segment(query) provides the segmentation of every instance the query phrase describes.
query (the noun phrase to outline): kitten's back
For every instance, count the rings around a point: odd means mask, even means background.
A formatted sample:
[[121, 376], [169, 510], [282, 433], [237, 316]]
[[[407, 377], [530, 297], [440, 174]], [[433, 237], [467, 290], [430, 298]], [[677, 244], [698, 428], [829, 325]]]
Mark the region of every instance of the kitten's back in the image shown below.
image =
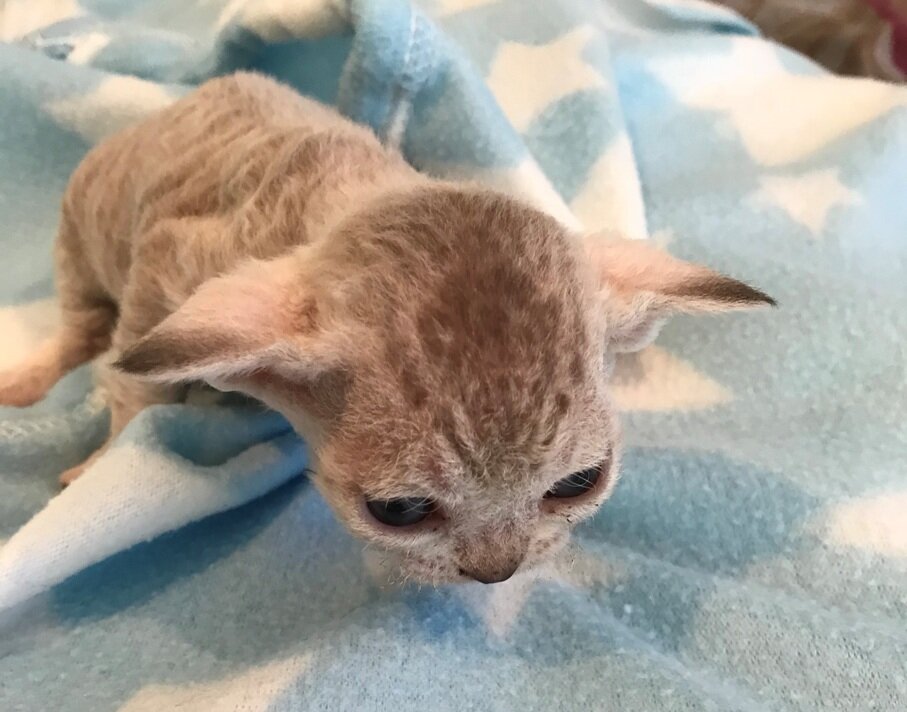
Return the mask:
[[240, 73], [213, 80], [152, 117], [105, 140], [87, 155], [71, 178], [64, 200], [63, 219], [81, 244], [71, 252], [84, 253], [88, 267], [94, 271], [114, 299], [118, 299], [138, 241], [156, 225], [168, 220], [203, 219], [220, 221], [217, 252], [226, 263], [209, 265], [215, 274], [245, 256], [272, 257], [307, 239], [308, 222], [330, 219], [329, 195], [340, 185], [377, 181], [382, 172], [405, 174], [413, 172], [398, 154], [385, 148], [368, 128], [352, 123], [332, 109], [301, 96], [289, 88], [258, 74]]

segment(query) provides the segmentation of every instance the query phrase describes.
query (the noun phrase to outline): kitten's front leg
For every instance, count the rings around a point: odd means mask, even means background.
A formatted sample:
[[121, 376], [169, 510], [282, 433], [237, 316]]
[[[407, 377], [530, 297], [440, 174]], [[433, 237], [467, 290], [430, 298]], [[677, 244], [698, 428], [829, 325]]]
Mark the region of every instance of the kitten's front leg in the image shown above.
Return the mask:
[[63, 472], [58, 480], [64, 487], [70, 484], [107, 451], [112, 443], [139, 412], [152, 405], [180, 402], [185, 394], [185, 386], [148, 383], [113, 369], [107, 362], [98, 367], [97, 381], [106, 393], [111, 414], [109, 435], [104, 444], [81, 463]]
[[172, 272], [182, 267], [161, 257], [174, 253], [176, 239], [189, 237], [184, 232], [193, 225], [192, 221], [167, 221], [146, 234], [141, 240], [128, 276], [127, 284], [119, 308], [119, 317], [112, 338], [112, 347], [97, 367], [96, 381], [106, 394], [111, 414], [110, 431], [106, 442], [83, 462], [63, 472], [59, 482], [64, 486], [69, 485], [103, 454], [133, 418], [142, 410], [152, 405], [180, 402], [185, 394], [185, 386], [150, 383], [116, 370], [111, 366], [122, 353], [166, 318], [169, 313], [166, 298], [168, 278], [172, 281]]

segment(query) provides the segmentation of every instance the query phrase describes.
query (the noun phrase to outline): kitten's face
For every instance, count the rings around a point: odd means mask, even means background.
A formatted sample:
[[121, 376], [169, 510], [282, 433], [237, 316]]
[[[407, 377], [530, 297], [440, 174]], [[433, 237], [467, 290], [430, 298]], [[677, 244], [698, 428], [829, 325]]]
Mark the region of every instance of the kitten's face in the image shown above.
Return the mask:
[[454, 187], [436, 187], [403, 194], [360, 212], [321, 243], [272, 262], [254, 263], [204, 286], [122, 360], [120, 366], [159, 380], [201, 379], [255, 395], [287, 416], [312, 447], [316, 484], [349, 530], [397, 555], [403, 577], [434, 583], [463, 580], [498, 582], [559, 552], [575, 524], [595, 513], [617, 480], [620, 448], [617, 419], [608, 394], [608, 365], [616, 352], [642, 348], [672, 311], [717, 311], [772, 301], [744, 284], [627, 240], [583, 241], [552, 219], [503, 195]]
[[[590, 372], [581, 382], [564, 387], [555, 378], [537, 391], [518, 377], [527, 365], [511, 363], [514, 384], [495, 393], [493, 380], [488, 385], [487, 417], [476, 417], [463, 402], [484, 389], [481, 373], [469, 384], [460, 384], [462, 399], [449, 397], [453, 389], [431, 394], [418, 406], [401, 397], [389, 396], [386, 382], [368, 376], [350, 385], [348, 393], [349, 416], [340, 418], [317, 450], [315, 482], [350, 530], [394, 555], [403, 578], [435, 583], [468, 580], [496, 583], [557, 554], [567, 540], [571, 527], [594, 513], [612, 490], [619, 467], [619, 430], [605, 390], [603, 374]], [[564, 344], [567, 359], [571, 354], [570, 344]]]
[[512, 201], [480, 194], [450, 191], [427, 196], [418, 202], [391, 206], [345, 228], [337, 238], [345, 256], [368, 270], [351, 284], [344, 304], [363, 328], [361, 347], [344, 388], [344, 407], [317, 447], [316, 483], [352, 531], [398, 554], [404, 576], [434, 582], [462, 580], [499, 581], [558, 552], [573, 525], [592, 514], [606, 497], [617, 475], [619, 445], [616, 419], [607, 394], [604, 322], [592, 273], [582, 269], [580, 243], [553, 221]]

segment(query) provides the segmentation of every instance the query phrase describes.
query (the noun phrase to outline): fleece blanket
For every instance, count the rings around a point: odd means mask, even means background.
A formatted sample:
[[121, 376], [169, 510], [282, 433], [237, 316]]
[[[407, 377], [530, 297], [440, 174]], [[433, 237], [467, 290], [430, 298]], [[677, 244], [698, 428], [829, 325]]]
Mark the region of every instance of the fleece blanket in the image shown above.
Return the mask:
[[101, 442], [108, 421], [102, 394], [93, 393], [89, 367], [66, 376], [45, 401], [23, 411], [0, 407], [0, 709], [37, 711], [412, 710], [904, 710], [907, 702], [907, 91], [883, 83], [834, 78], [807, 61], [759, 38], [751, 26], [727, 11], [696, 0], [267, 0], [6, 0], [0, 6], [0, 366], [11, 365], [52, 330], [56, 321], [51, 256], [59, 200], [68, 175], [91, 145], [217, 74], [247, 67], [270, 73], [367, 124], [421, 169], [445, 177], [469, 177], [528, 198], [575, 228], [619, 230], [752, 282], [780, 300], [776, 312], [672, 322], [654, 347], [619, 365], [616, 386], [629, 437], [623, 477], [612, 499], [553, 564], [495, 586], [399, 587], [377, 556], [345, 533], [306, 480], [306, 450], [280, 417], [247, 403], [226, 403], [200, 395], [184, 405], [151, 409], [136, 419], [104, 458], [62, 494], [55, 478]]

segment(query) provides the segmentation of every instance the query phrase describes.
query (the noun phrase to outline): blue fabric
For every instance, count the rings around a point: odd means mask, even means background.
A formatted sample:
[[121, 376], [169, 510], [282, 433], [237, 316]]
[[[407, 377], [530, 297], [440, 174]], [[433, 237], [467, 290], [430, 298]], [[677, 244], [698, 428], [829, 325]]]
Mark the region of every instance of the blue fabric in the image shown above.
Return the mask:
[[427, 588], [391, 586], [380, 562], [344, 531], [304, 477], [305, 449], [280, 418], [248, 404], [209, 402], [151, 409], [136, 419], [109, 454], [71, 488], [57, 496], [56, 476], [101, 442], [108, 417], [86, 367], [66, 377], [45, 401], [25, 410], [0, 409], [0, 675], [0, 709], [7, 710], [876, 710], [907, 710], [907, 260], [907, 92], [893, 86], [829, 76], [804, 59], [758, 38], [750, 25], [725, 11], [694, 0], [424, 0], [322, 0], [258, 3], [84, 0], [76, 17], [73, 3], [8, 3], [0, 7], [0, 25], [10, 42], [0, 45], [0, 333], [0, 362], [6, 367], [51, 330], [54, 312], [51, 247], [65, 180], [94, 141], [172, 100], [206, 77], [242, 67], [263, 70], [369, 124], [418, 167], [441, 176], [475, 179], [525, 196], [577, 228], [619, 230], [751, 282], [778, 298], [780, 309], [767, 313], [672, 321], [653, 348], [620, 364], [616, 395], [625, 412], [628, 447], [620, 484], [599, 515], [576, 531], [576, 547], [550, 566], [501, 585]]

